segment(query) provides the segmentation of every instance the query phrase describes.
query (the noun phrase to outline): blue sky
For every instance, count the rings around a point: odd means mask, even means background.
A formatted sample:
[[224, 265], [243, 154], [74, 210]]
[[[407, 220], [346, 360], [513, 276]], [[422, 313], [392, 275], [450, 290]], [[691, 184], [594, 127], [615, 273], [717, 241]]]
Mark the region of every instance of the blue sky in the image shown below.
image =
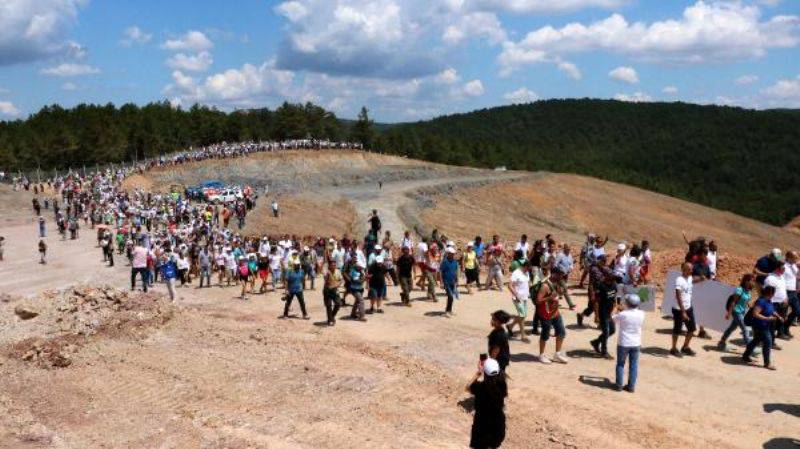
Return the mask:
[[0, 5], [0, 119], [22, 118], [48, 104], [149, 102], [167, 100], [183, 108], [199, 102], [226, 110], [277, 105], [284, 101], [314, 102], [351, 118], [365, 104], [379, 122], [408, 121], [491, 106], [551, 98], [578, 97], [613, 98], [629, 101], [680, 101], [734, 105], [753, 108], [800, 107], [800, 0], [689, 1], [677, 0], [258, 0], [216, 1], [4, 0]]

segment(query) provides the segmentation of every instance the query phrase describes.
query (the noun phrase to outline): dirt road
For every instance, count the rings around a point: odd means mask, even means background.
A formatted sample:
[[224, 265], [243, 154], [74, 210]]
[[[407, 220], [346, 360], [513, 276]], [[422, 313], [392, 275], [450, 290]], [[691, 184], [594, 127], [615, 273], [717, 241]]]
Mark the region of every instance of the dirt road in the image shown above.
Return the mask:
[[328, 190], [325, 194], [342, 196], [355, 204], [363, 233], [368, 230], [367, 220], [373, 209], [377, 210], [382, 222], [383, 231], [389, 230], [396, 239], [401, 239], [405, 230], [413, 230], [416, 224], [408, 221], [403, 215], [408, 215], [408, 211], [416, 209], [413, 194], [422, 189], [435, 189], [443, 191], [449, 188], [464, 187], [510, 181], [533, 177], [536, 175], [528, 172], [501, 172], [479, 171], [472, 174], [436, 177], [427, 179], [401, 181], [384, 183], [381, 188], [375, 184], [351, 186]]

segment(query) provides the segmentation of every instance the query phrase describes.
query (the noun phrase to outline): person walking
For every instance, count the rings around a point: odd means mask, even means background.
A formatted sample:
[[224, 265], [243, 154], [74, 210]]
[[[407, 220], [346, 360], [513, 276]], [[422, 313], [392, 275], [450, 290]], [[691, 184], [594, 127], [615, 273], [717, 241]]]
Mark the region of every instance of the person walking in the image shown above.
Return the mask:
[[307, 320], [311, 317], [307, 314], [303, 291], [303, 281], [305, 274], [302, 270], [299, 259], [296, 259], [292, 264], [292, 268], [286, 272], [286, 277], [287, 293], [285, 300], [284, 312], [281, 318], [288, 318], [292, 300], [296, 297], [299, 303], [301, 310], [303, 319]]
[[511, 324], [508, 325], [508, 337], [512, 338], [514, 326], [518, 326], [520, 331], [520, 337], [521, 341], [527, 343], [530, 341], [525, 334], [524, 324], [528, 311], [528, 306], [530, 295], [530, 264], [526, 262], [517, 267], [511, 274], [508, 288], [512, 296], [512, 301], [517, 312], [517, 316], [513, 317]]
[[336, 266], [336, 261], [329, 260], [328, 265], [328, 269], [324, 276], [323, 300], [326, 311], [327, 321], [328, 326], [334, 326], [336, 322], [336, 316], [341, 306], [341, 300], [338, 291], [342, 283], [342, 276]]
[[212, 258], [206, 245], [200, 252], [198, 256], [198, 261], [200, 272], [200, 279], [199, 288], [203, 288], [204, 284], [204, 279], [206, 282], [206, 287], [211, 287], [211, 276], [212, 268], [211, 266]]
[[752, 326], [754, 333], [754, 337], [748, 344], [742, 357], [743, 362], [750, 364], [754, 363], [751, 357], [757, 345], [761, 343], [764, 367], [770, 370], [777, 369], [771, 360], [771, 350], [773, 346], [773, 338], [772, 329], [775, 323], [781, 322], [781, 316], [777, 313], [772, 299], [775, 294], [775, 287], [770, 285], [765, 285], [762, 290], [761, 295], [753, 307], [752, 316], [748, 323]]
[[382, 303], [386, 299], [387, 285], [386, 279], [387, 273], [384, 256], [380, 254], [374, 257], [373, 263], [370, 264], [367, 273], [367, 277], [369, 288], [370, 309], [365, 313], [371, 314], [376, 313], [383, 314]]
[[[646, 314], [639, 307], [641, 300], [637, 294], [628, 294], [623, 297], [625, 309], [613, 315], [612, 319], [618, 330], [618, 336], [615, 386], [618, 391], [623, 390], [634, 393], [638, 377], [638, 364], [642, 342], [642, 330]], [[623, 387], [624, 373], [626, 358], [628, 363], [628, 382]]]
[[401, 290], [400, 294], [402, 303], [407, 307], [411, 307], [410, 296], [412, 290], [413, 276], [413, 272], [416, 262], [414, 258], [411, 254], [411, 247], [404, 245], [401, 250], [401, 254], [398, 258], [396, 262], [399, 283]]
[[173, 303], [176, 299], [176, 281], [178, 274], [177, 264], [169, 246], [166, 246], [162, 255], [161, 268], [161, 273], [166, 285], [170, 299]]
[[731, 334], [738, 328], [741, 332], [743, 338], [746, 344], [750, 344], [751, 338], [745, 323], [745, 315], [750, 305], [751, 297], [751, 292], [754, 286], [754, 274], [748, 273], [742, 277], [739, 285], [729, 300], [725, 313], [725, 320], [731, 320], [730, 325], [723, 333], [717, 346], [720, 351], [727, 352], [727, 341]]
[[38, 249], [40, 256], [40, 264], [44, 265], [47, 263], [46, 260], [47, 246], [44, 240], [40, 240], [38, 244]]
[[353, 319], [364, 322], [366, 321], [365, 315], [363, 295], [364, 287], [364, 267], [356, 263], [351, 263], [349, 268], [344, 276], [348, 286], [348, 291], [354, 298], [354, 302], [351, 311], [350, 317]]
[[562, 274], [559, 270], [554, 268], [551, 271], [548, 278], [544, 280], [539, 288], [536, 301], [537, 305], [537, 312], [541, 320], [541, 330], [539, 342], [539, 362], [546, 364], [550, 364], [551, 360], [544, 354], [547, 342], [550, 337], [551, 328], [555, 330], [556, 342], [556, 349], [553, 361], [566, 364], [567, 360], [561, 351], [566, 334], [566, 331], [559, 310], [558, 293], [555, 285], [560, 281]]
[[492, 330], [488, 336], [488, 356], [498, 361], [501, 370], [505, 372], [510, 362], [509, 336], [506, 332], [506, 326], [511, 318], [509, 314], [503, 310], [497, 310], [491, 314], [491, 318], [490, 323]]
[[454, 299], [459, 299], [458, 284], [459, 263], [455, 258], [456, 250], [452, 246], [445, 249], [446, 255], [439, 268], [440, 275], [447, 299], [445, 314], [448, 318], [453, 316], [453, 305]]
[[147, 263], [148, 251], [142, 244], [141, 240], [138, 240], [132, 251], [131, 274], [131, 290], [134, 290], [136, 285], [136, 277], [138, 273], [142, 281], [142, 288], [145, 293], [148, 289], [147, 274]]
[[601, 332], [600, 336], [589, 342], [595, 351], [607, 359], [613, 359], [608, 350], [608, 338], [616, 332], [615, 322], [611, 319], [615, 310], [616, 304], [617, 285], [615, 276], [611, 273], [605, 273], [597, 286], [597, 315]]
[[[691, 263], [687, 262], [682, 265], [682, 274], [676, 280], [676, 291], [675, 291], [677, 306], [672, 308], [673, 322], [671, 355], [678, 357], [682, 355], [694, 356], [695, 352], [689, 346], [694, 334], [696, 330], [696, 323], [692, 306], [692, 295], [693, 285], [692, 270], [693, 268]], [[686, 333], [683, 345], [680, 351], [677, 348], [677, 343], [684, 324], [686, 328]]]
[[506, 427], [506, 420], [504, 412], [504, 404], [508, 391], [504, 372], [500, 368], [499, 364], [495, 359], [488, 358], [480, 363], [477, 371], [466, 387], [466, 391], [474, 396], [474, 406], [475, 412], [472, 427], [469, 447], [475, 449], [482, 449], [499, 448], [505, 439]]

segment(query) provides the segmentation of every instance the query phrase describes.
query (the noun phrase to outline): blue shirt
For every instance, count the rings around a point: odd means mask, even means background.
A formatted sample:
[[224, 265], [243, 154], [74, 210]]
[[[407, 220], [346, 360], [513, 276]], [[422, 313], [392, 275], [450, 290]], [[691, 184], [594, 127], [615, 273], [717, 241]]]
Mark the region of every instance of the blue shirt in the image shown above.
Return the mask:
[[[775, 311], [773, 303], [769, 300], [762, 297], [756, 301], [755, 307], [761, 308], [761, 315], [765, 317], [769, 317], [773, 315]], [[763, 330], [770, 328], [771, 322], [770, 320], [766, 320], [760, 319], [754, 316], [754, 325], [753, 326]]]
[[363, 288], [364, 277], [362, 273], [358, 270], [356, 268], [352, 268], [349, 273], [350, 280], [349, 287], [351, 291], [363, 291], [364, 287]]
[[480, 243], [475, 245], [474, 249], [479, 259], [481, 257], [483, 253], [485, 248], [485, 244], [482, 242]]
[[443, 282], [450, 285], [457, 283], [457, 278], [459, 267], [458, 261], [454, 259], [445, 258], [440, 265], [440, 270], [442, 277]]
[[297, 270], [289, 270], [286, 275], [287, 286], [289, 294], [298, 293], [303, 290], [302, 282], [304, 275], [302, 268]]

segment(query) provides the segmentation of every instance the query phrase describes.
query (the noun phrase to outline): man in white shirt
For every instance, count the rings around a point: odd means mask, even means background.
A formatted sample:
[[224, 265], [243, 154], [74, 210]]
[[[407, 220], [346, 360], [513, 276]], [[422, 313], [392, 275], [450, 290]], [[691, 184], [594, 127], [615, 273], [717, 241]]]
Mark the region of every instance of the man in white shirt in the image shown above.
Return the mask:
[[416, 284], [421, 290], [425, 290], [425, 284], [426, 278], [424, 266], [429, 248], [427, 242], [427, 238], [423, 238], [418, 244], [416, 249], [415, 258], [419, 272], [419, 276], [418, 280]]
[[[785, 277], [786, 271], [786, 264], [782, 264], [775, 270], [767, 276], [764, 282], [764, 286], [771, 286], [775, 288], [775, 292], [771, 300], [776, 312], [785, 317], [788, 306], [788, 291]], [[775, 342], [777, 337], [784, 338], [784, 327], [782, 323], [773, 320], [772, 327], [773, 347], [780, 348]]]
[[523, 234], [520, 239], [517, 243], [515, 247], [515, 251], [522, 251], [523, 256], [527, 259], [529, 255], [530, 247], [528, 240], [528, 236], [525, 234]]
[[791, 309], [783, 323], [784, 329], [784, 336], [790, 339], [794, 337], [790, 331], [790, 327], [800, 314], [800, 297], [797, 290], [798, 271], [797, 260], [797, 254], [793, 251], [788, 251], [786, 257], [784, 277], [787, 289], [788, 305]]
[[[682, 274], [676, 280], [675, 291], [677, 306], [672, 308], [673, 319], [672, 344], [670, 354], [677, 357], [684, 355], [694, 356], [696, 354], [689, 346], [696, 329], [696, 323], [692, 306], [692, 289], [693, 285], [692, 270], [692, 264], [687, 262], [682, 265]], [[677, 341], [684, 325], [685, 324], [687, 330], [683, 346], [679, 352], [677, 348]]]
[[717, 246], [714, 240], [710, 240], [708, 246], [708, 252], [706, 256], [706, 263], [709, 268], [711, 275], [710, 279], [716, 279], [717, 271], [717, 263], [718, 259], [717, 252]]
[[518, 324], [520, 331], [520, 337], [523, 342], [529, 342], [529, 339], [525, 336], [524, 323], [527, 316], [528, 306], [530, 294], [530, 266], [529, 262], [525, 262], [516, 269], [511, 275], [510, 281], [507, 287], [511, 293], [513, 303], [517, 311], [517, 315], [507, 327], [510, 339], [513, 335], [513, 327]]
[[[618, 331], [618, 338], [616, 372], [616, 380], [615, 385], [617, 390], [625, 390], [631, 393], [635, 392], [635, 387], [638, 375], [638, 363], [642, 341], [642, 329], [646, 313], [639, 309], [640, 299], [638, 295], [628, 294], [624, 298], [626, 308], [612, 317]], [[629, 361], [628, 383], [623, 387], [624, 369], [626, 357]]]

